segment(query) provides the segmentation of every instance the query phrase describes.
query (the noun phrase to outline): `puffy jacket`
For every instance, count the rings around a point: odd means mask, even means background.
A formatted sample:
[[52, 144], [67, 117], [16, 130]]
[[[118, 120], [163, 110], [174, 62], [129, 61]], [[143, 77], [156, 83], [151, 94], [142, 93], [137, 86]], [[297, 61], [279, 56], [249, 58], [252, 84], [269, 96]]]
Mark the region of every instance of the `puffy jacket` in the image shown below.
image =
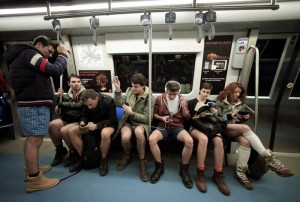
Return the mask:
[[131, 91], [131, 88], [127, 88], [126, 92], [122, 97], [122, 92], [115, 92], [115, 98], [114, 96], [115, 102], [117, 107], [122, 107], [124, 103], [128, 103], [129, 105], [135, 113], [133, 116], [131, 116], [125, 113], [124, 114], [121, 119], [118, 128], [118, 132], [123, 127], [127, 120], [128, 119], [130, 119], [131, 123], [135, 126], [143, 126], [145, 129], [147, 137], [150, 135], [149, 120], [149, 119], [152, 120], [153, 116], [154, 98], [155, 100], [154, 96], [151, 95], [151, 115], [149, 112], [149, 88], [145, 86], [145, 90], [144, 94], [136, 99], [136, 95]]
[[8, 67], [10, 71], [10, 77], [17, 101], [18, 106], [27, 105], [46, 105], [52, 104], [54, 92], [53, 92], [51, 87], [50, 76], [57, 77], [63, 74], [66, 69], [67, 65], [67, 57], [64, 53], [59, 53], [57, 58], [53, 64], [49, 63], [43, 56], [41, 52], [33, 46], [19, 44], [10, 47], [6, 50], [4, 54], [4, 58]]

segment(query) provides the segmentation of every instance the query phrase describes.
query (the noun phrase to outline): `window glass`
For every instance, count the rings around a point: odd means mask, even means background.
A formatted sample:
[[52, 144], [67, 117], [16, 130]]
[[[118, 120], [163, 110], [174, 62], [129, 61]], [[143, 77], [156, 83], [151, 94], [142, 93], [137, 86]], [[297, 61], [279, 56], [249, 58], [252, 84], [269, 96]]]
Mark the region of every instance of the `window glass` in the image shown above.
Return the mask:
[[300, 97], [300, 85], [299, 72], [295, 83], [294, 84], [291, 95], [291, 97]]
[[[286, 39], [265, 39], [261, 40], [258, 40], [256, 46], [259, 50], [260, 55], [259, 62], [259, 96], [269, 96], [270, 92], [280, 60], [286, 41]], [[247, 93], [250, 97], [255, 95], [255, 58], [253, 61], [251, 73], [250, 75]]]
[[[182, 86], [181, 93], [190, 93], [192, 88], [194, 70], [195, 68], [195, 62], [196, 54], [177, 54], [152, 54], [152, 90], [156, 93], [160, 93], [164, 92], [164, 87], [167, 81], [171, 80], [175, 80], [179, 82]], [[135, 73], [143, 73], [147, 79], [148, 77], [148, 55], [114, 55], [113, 57], [115, 73], [118, 76], [121, 83], [121, 88], [123, 92], [129, 87], [131, 86], [130, 77]]]

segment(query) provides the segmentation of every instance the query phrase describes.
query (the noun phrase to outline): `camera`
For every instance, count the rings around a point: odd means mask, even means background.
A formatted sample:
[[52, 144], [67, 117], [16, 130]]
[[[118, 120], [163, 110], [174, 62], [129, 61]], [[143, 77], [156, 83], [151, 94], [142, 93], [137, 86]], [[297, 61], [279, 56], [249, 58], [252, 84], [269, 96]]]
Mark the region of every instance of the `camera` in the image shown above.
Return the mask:
[[83, 127], [87, 125], [88, 123], [86, 121], [82, 121], [79, 123], [80, 127]]
[[213, 102], [208, 102], [207, 105], [211, 108], [215, 106], [215, 103]]

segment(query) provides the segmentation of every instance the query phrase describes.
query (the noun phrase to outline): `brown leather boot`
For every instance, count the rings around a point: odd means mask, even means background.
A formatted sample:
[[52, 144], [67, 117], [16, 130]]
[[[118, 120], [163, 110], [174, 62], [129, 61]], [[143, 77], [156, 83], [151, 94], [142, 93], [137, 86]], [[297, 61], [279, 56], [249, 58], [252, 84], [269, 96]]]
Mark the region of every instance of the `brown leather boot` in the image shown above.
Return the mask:
[[221, 192], [225, 195], [229, 195], [230, 193], [229, 189], [227, 185], [224, 180], [223, 172], [222, 171], [216, 172], [218, 171], [214, 171], [213, 180], [217, 185], [217, 186], [220, 191]]
[[204, 170], [199, 170], [197, 167], [196, 183], [196, 185], [199, 190], [200, 191], [204, 193], [207, 191], [207, 187], [205, 181]]
[[147, 160], [145, 159], [140, 159], [139, 164], [140, 179], [144, 182], [145, 182], [149, 181], [149, 177], [150, 179], [149, 174], [147, 168]]
[[[39, 170], [41, 170], [43, 174], [44, 174], [51, 170], [51, 166], [45, 165], [47, 166], [43, 166], [39, 167]], [[25, 171], [24, 178], [24, 182], [27, 182], [28, 174], [27, 169], [28, 168], [24, 167], [24, 173]]]
[[121, 161], [119, 161], [116, 167], [117, 172], [118, 171], [122, 171], [121, 170], [125, 169], [130, 162], [131, 158], [130, 159], [130, 154], [126, 154], [124, 153], [122, 157]]
[[43, 175], [42, 171], [40, 171], [39, 175], [35, 177], [28, 177], [27, 180], [27, 186], [26, 190], [28, 193], [32, 192], [46, 189], [51, 188], [53, 187], [59, 183], [59, 179], [55, 178], [48, 178]]

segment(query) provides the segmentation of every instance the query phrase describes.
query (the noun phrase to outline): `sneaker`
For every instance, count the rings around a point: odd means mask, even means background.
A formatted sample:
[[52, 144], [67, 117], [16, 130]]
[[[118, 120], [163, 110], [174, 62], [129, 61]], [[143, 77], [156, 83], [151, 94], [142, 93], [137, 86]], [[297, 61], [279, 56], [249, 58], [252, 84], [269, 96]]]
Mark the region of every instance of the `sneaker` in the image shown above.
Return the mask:
[[46, 189], [51, 188], [58, 184], [59, 183], [59, 179], [55, 178], [47, 178], [47, 177], [43, 175], [42, 171], [40, 171], [39, 175], [35, 177], [28, 177], [27, 180], [27, 186], [26, 190], [28, 193], [32, 192]]
[[[51, 166], [45, 165], [47, 166], [43, 166], [39, 167], [39, 169], [42, 173], [43, 174], [44, 174], [51, 170]], [[26, 167], [24, 169], [25, 173], [24, 176], [24, 182], [27, 182], [28, 174]]]
[[140, 179], [144, 182], [150, 181], [149, 180], [150, 177], [147, 169], [147, 161], [146, 159], [142, 159], [139, 161], [139, 165]]
[[78, 160], [80, 156], [78, 155], [77, 151], [71, 150], [70, 149], [68, 157], [65, 159], [64, 163], [64, 167], [68, 167], [72, 165]]
[[52, 167], [59, 165], [63, 160], [64, 158], [68, 153], [67, 149], [64, 147], [60, 148], [56, 148], [56, 153], [54, 158], [51, 164]]
[[253, 185], [252, 184], [248, 179], [246, 173], [248, 170], [247, 166], [237, 166], [234, 176], [242, 185], [243, 186], [247, 189], [251, 190], [253, 189]]
[[270, 170], [274, 171], [276, 174], [282, 177], [289, 177], [294, 175], [293, 171], [292, 173], [288, 168], [287, 169], [284, 165], [280, 160], [278, 160], [271, 150], [268, 149], [271, 155], [270, 156], [266, 156], [265, 159], [268, 164], [270, 168]]
[[204, 175], [204, 169], [203, 171], [198, 169], [197, 170], [196, 181], [196, 185], [199, 190], [200, 191], [204, 193], [207, 191], [207, 188]]
[[230, 193], [229, 189], [227, 185], [224, 180], [223, 172], [222, 171], [216, 172], [218, 171], [214, 171], [214, 174], [212, 178], [213, 180], [217, 185], [217, 186], [221, 193], [223, 193], [225, 195], [229, 195]]
[[130, 162], [131, 158], [130, 159], [130, 154], [123, 154], [122, 160], [117, 164], [116, 169], [118, 171], [124, 170]]
[[107, 175], [108, 171], [108, 163], [106, 158], [101, 158], [100, 162], [99, 171], [100, 176], [103, 176]]

